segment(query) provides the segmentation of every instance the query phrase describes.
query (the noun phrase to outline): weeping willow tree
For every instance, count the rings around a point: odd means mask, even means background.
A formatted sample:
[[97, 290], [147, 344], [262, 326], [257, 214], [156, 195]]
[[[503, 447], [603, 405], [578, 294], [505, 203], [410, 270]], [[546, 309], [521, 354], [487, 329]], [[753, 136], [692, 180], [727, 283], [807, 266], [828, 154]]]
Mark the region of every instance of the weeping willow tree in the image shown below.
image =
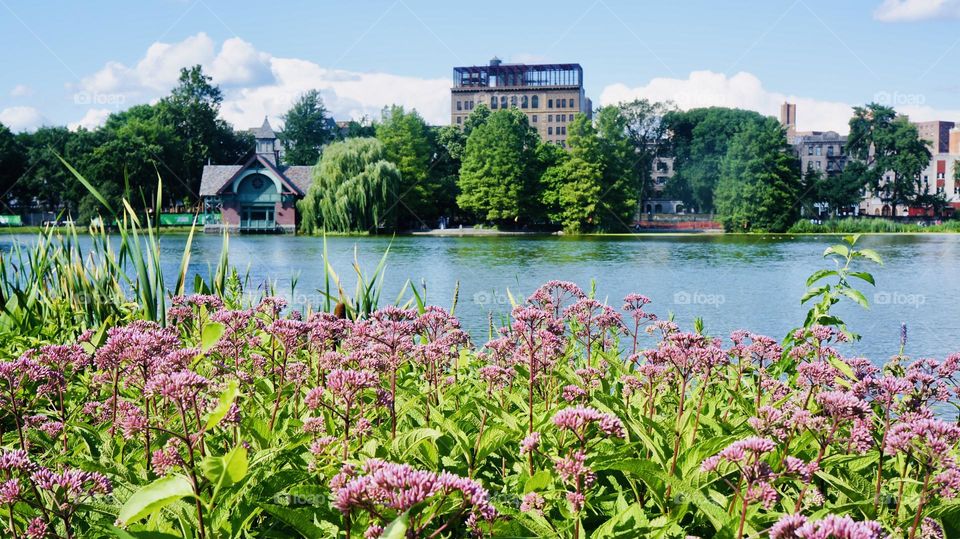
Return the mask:
[[392, 228], [394, 224], [394, 206], [401, 175], [396, 166], [386, 160], [386, 154], [383, 144], [375, 138], [353, 138], [334, 143], [325, 148], [318, 164], [314, 167], [312, 184], [306, 196], [298, 205], [302, 218], [301, 229], [304, 233], [314, 233], [322, 230], [333, 232], [375, 231], [381, 227]]

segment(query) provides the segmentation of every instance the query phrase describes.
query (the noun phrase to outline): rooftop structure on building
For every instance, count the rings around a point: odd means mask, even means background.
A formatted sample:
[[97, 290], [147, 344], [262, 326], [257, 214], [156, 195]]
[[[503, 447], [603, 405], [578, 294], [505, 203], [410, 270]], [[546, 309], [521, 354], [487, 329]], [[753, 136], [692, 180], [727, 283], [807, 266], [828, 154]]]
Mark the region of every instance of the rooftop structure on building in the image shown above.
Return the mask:
[[453, 85], [451, 89], [451, 124], [460, 126], [478, 104], [485, 104], [492, 110], [516, 108], [526, 114], [530, 123], [538, 132], [541, 139], [566, 147], [567, 127], [577, 113], [591, 114], [592, 104], [585, 94], [583, 83], [583, 68], [578, 64], [506, 64], [494, 56], [487, 65], [455, 67], [453, 71]]

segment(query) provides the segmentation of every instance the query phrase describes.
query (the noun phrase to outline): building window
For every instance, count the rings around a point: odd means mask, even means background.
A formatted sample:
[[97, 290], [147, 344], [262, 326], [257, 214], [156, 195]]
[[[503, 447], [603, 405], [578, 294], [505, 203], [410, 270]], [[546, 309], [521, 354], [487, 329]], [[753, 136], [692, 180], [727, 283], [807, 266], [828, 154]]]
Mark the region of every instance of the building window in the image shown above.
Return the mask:
[[553, 108], [553, 99], [548, 99], [547, 104], [547, 108]]
[[539, 96], [535, 95], [534, 95], [531, 100], [532, 108], [539, 108]]
[[554, 127], [550, 126], [547, 129], [547, 133], [548, 135], [552, 135], [553, 133], [553, 128]]
[[815, 162], [816, 164], [815, 163], [816, 170], [821, 170], [821, 163], [819, 160]]
[[817, 156], [821, 156], [821, 147], [819, 146], [818, 145], [815, 149], [815, 155]]
[[565, 140], [560, 140], [559, 142], [561, 147], [564, 148], [566, 148], [566, 145]]
[[500, 106], [503, 110], [504, 109], [508, 108], [507, 101], [507, 96], [501, 96], [500, 99]]
[[828, 146], [827, 149], [827, 156], [829, 157], [833, 157], [834, 155], [834, 147], [832, 146]]
[[511, 96], [510, 99], [510, 103], [511, 107], [516, 108], [518, 104], [518, 101], [517, 96]]
[[532, 114], [532, 123], [537, 123], [538, 121], [538, 117], [535, 113], [533, 116]]
[[812, 156], [813, 154], [813, 147], [812, 145], [808, 145], [807, 148], [808, 152], [808, 156]]
[[462, 117], [458, 116], [457, 119], [457, 124], [462, 124]]
[[497, 109], [498, 107], [498, 101], [496, 96], [491, 96], [491, 101], [490, 103], [491, 109]]
[[528, 108], [529, 103], [528, 102], [528, 96], [523, 95], [521, 99], [521, 108], [525, 109]]
[[463, 110], [462, 103], [459, 99], [456, 103], [456, 110], [461, 111], [459, 110]]
[[548, 118], [547, 122], [550, 123], [554, 122], [553, 121], [553, 116], [552, 114], [548, 114]]
[[569, 104], [571, 108], [575, 108], [577, 106], [575, 105], [576, 101], [574, 99], [570, 99], [569, 102]]

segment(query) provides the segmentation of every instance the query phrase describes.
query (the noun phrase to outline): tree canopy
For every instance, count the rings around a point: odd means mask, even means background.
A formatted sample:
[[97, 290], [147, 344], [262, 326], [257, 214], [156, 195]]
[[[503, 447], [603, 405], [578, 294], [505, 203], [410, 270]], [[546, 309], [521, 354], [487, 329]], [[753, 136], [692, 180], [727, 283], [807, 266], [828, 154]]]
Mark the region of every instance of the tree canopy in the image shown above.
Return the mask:
[[318, 164], [314, 167], [312, 184], [304, 199], [298, 203], [301, 219], [301, 230], [307, 233], [323, 230], [331, 232], [376, 232], [380, 227], [392, 228], [394, 224], [394, 210], [397, 203], [396, 195], [401, 175], [396, 166], [388, 161], [385, 146], [376, 138], [354, 138], [330, 144], [324, 151]]
[[868, 186], [883, 199], [891, 204], [895, 216], [897, 205], [935, 206], [944, 201], [942, 197], [930, 192], [929, 186], [921, 183], [920, 175], [932, 157], [927, 143], [920, 138], [917, 128], [905, 116], [898, 116], [893, 108], [873, 103], [860, 107], [855, 107], [851, 120], [847, 148], [848, 154], [866, 165], [855, 169], [859, 174], [859, 184]]
[[459, 181], [460, 193], [457, 197], [457, 202], [461, 209], [473, 214], [481, 220], [501, 224], [518, 223], [530, 214], [525, 213], [535, 202], [537, 132], [530, 127], [526, 114], [514, 108], [491, 112], [487, 121], [474, 128], [467, 139], [462, 161]]
[[329, 117], [321, 96], [319, 90], [310, 90], [300, 96], [287, 112], [283, 116], [284, 125], [282, 130], [278, 135], [284, 150], [283, 160], [287, 165], [313, 165], [317, 163], [323, 146], [333, 140], [334, 136], [329, 126]]
[[715, 199], [717, 212], [726, 230], [731, 231], [761, 231], [784, 232], [799, 218], [800, 202], [799, 163], [788, 145], [783, 127], [772, 117], [761, 123], [749, 122], [730, 142], [727, 153], [721, 161], [720, 176], [717, 186]]
[[762, 123], [767, 119], [757, 112], [730, 108], [712, 107], [665, 113], [663, 118], [664, 126], [672, 135], [672, 151], [675, 158], [675, 175], [667, 186], [666, 195], [681, 199], [690, 207], [696, 208], [703, 213], [714, 210], [714, 192], [721, 173], [721, 164], [733, 139], [748, 126]]

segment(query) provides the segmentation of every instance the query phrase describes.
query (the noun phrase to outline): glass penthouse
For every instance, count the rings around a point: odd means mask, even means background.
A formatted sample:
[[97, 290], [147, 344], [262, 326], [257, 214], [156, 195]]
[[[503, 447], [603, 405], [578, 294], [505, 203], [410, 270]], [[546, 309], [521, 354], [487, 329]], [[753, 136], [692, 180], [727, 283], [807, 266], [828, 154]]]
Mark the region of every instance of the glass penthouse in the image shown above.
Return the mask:
[[592, 103], [585, 95], [583, 84], [583, 68], [578, 64], [546, 64], [538, 65], [516, 64], [504, 64], [497, 58], [493, 58], [487, 66], [455, 67], [453, 73], [453, 86], [451, 90], [451, 124], [460, 126], [479, 103], [485, 103], [492, 111], [512, 107], [520, 110], [526, 114], [531, 124], [539, 133], [541, 139], [566, 147], [567, 126], [577, 112], [591, 114]]

